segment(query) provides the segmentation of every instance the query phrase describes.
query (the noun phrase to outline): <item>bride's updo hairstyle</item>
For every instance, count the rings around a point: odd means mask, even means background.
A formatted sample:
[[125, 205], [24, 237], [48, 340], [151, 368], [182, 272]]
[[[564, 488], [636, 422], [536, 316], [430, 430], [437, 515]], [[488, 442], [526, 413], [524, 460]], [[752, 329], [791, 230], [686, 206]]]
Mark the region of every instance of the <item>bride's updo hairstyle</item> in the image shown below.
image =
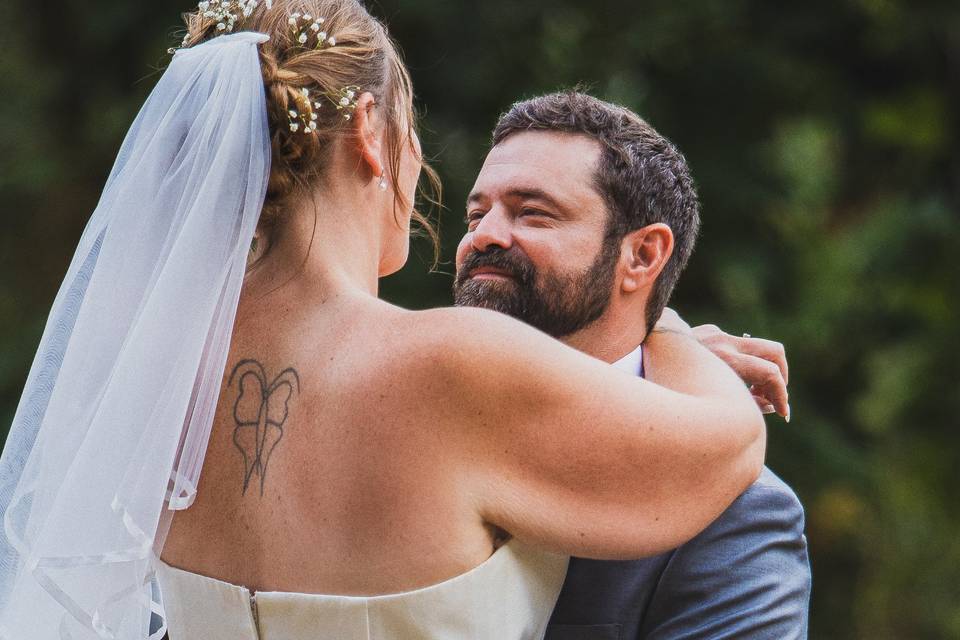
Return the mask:
[[[396, 46], [384, 26], [356, 0], [274, 0], [269, 8], [266, 0], [214, 0], [200, 3], [196, 11], [183, 14], [187, 32], [181, 47], [191, 47], [228, 32], [255, 31], [267, 34], [270, 40], [258, 46], [265, 88], [272, 149], [271, 173], [259, 227], [267, 230], [282, 222], [293, 201], [307, 197], [322, 178], [336, 139], [353, 134], [351, 114], [358, 93], [370, 92], [386, 123], [388, 164], [384, 178], [394, 191], [394, 210], [407, 211], [414, 204], [396, 187], [404, 145], [412, 146], [416, 121], [411, 80]], [[439, 254], [439, 236], [426, 216], [414, 209], [412, 217], [433, 241], [435, 265]], [[432, 203], [439, 200], [440, 184], [435, 172], [420, 158], [421, 166], [433, 193], [426, 196]]]

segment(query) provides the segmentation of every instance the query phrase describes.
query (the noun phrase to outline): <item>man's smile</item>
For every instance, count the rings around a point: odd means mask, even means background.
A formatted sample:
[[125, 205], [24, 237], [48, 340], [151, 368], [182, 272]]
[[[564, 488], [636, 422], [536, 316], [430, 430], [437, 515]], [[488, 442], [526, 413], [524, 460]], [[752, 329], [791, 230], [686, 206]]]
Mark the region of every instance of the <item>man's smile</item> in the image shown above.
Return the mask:
[[505, 270], [490, 266], [482, 266], [470, 271], [468, 276], [470, 279], [485, 280], [498, 280], [513, 279], [513, 275], [509, 272]]

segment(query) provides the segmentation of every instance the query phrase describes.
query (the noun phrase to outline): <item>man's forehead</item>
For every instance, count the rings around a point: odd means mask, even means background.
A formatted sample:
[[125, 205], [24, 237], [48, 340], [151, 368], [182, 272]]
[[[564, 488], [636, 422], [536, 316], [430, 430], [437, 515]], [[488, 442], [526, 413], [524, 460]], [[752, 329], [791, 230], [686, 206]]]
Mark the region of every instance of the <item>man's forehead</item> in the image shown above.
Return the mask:
[[503, 183], [522, 183], [526, 186], [533, 186], [552, 191], [572, 187], [578, 191], [585, 188], [592, 190], [592, 183], [600, 153], [600, 144], [586, 135], [547, 131], [529, 131], [513, 134], [491, 149], [487, 156], [477, 182], [478, 187], [491, 188]]

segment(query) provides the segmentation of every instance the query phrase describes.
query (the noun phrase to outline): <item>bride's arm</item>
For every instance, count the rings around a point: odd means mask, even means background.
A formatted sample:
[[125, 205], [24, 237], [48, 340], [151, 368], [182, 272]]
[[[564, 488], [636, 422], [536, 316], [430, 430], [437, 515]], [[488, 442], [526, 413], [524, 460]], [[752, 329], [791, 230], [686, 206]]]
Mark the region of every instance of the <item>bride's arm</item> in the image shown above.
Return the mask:
[[420, 361], [432, 363], [432, 381], [442, 381], [429, 394], [447, 400], [442, 411], [454, 428], [449, 455], [462, 456], [459, 467], [483, 518], [517, 537], [573, 555], [602, 558], [641, 557], [678, 546], [703, 529], [755, 480], [762, 466], [765, 442], [764, 422], [747, 390], [731, 370], [686, 334], [655, 331], [647, 340], [649, 350], [669, 357], [658, 358], [658, 376], [683, 376], [686, 393], [676, 392], [619, 371], [500, 314], [474, 309], [446, 309], [430, 311], [432, 329]]

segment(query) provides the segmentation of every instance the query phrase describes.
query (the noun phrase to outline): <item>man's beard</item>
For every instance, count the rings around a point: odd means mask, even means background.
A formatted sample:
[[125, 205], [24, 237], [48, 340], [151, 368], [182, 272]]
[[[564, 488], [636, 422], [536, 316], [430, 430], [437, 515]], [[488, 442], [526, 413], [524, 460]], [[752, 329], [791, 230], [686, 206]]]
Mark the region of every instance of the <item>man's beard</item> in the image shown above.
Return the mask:
[[[512, 316], [556, 338], [568, 336], [590, 325], [604, 313], [611, 299], [615, 272], [614, 267], [619, 256], [619, 242], [612, 238], [606, 238], [593, 264], [581, 273], [570, 275], [540, 273], [529, 259], [516, 248], [505, 250], [499, 247], [468, 254], [456, 276], [453, 289], [455, 305], [460, 306], [473, 306], [495, 310]], [[511, 276], [509, 280], [468, 279], [469, 272], [480, 267], [493, 267]]]

